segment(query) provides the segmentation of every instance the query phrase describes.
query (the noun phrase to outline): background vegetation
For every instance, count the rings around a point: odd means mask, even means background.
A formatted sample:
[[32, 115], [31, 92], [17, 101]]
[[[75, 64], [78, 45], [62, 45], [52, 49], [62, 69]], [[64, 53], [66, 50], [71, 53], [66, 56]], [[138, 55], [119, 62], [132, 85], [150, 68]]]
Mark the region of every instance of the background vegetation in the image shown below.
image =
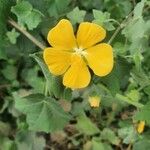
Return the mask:
[[[72, 150], [111, 150], [115, 149], [120, 150], [146, 150], [150, 149], [150, 56], [149, 38], [150, 32], [150, 1], [141, 0], [0, 0], [0, 150]], [[93, 75], [91, 85], [85, 89], [73, 91], [64, 87], [61, 81], [61, 77], [52, 76], [47, 69], [42, 58], [42, 50], [44, 46], [49, 46], [46, 39], [48, 31], [62, 18], [66, 18], [70, 20], [74, 26], [75, 31], [80, 22], [87, 21], [93, 22], [102, 25], [107, 31], [107, 37], [105, 41], [110, 43], [113, 47], [115, 59], [115, 66], [112, 72], [108, 76], [101, 78]], [[88, 97], [98, 95], [101, 100], [100, 108], [91, 108], [88, 101]], [[146, 122], [145, 130], [140, 135], [137, 131], [137, 124], [142, 120]]]

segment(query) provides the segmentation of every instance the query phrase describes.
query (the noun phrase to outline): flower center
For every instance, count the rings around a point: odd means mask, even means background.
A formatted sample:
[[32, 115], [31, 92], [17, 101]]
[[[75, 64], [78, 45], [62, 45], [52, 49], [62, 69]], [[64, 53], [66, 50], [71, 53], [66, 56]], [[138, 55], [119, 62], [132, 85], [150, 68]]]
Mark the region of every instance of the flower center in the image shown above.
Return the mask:
[[86, 52], [81, 48], [79, 47], [80, 48], [75, 47], [77, 48], [74, 48], [75, 53], [79, 55], [83, 56], [87, 54], [87, 52]]

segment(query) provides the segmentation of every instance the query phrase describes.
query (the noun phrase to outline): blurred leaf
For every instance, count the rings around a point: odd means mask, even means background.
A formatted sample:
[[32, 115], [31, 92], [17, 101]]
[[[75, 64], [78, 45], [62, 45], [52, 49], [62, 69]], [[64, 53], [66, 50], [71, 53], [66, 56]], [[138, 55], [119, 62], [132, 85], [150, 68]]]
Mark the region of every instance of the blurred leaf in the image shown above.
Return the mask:
[[9, 124], [7, 123], [3, 123], [5, 122], [0, 121], [0, 135], [10, 136], [9, 135], [11, 131], [11, 128]]
[[115, 42], [113, 46], [114, 52], [115, 54], [121, 56], [127, 55], [126, 54], [126, 53], [128, 49], [128, 45], [126, 45], [120, 42], [116, 42], [116, 44]]
[[39, 94], [33, 94], [26, 97], [20, 98], [21, 97], [16, 97], [15, 102], [15, 107], [20, 111], [27, 115], [27, 122], [29, 125], [29, 129], [31, 130], [40, 131], [51, 132], [62, 129], [69, 120], [69, 115], [63, 111], [63, 110], [60, 106], [53, 98], [49, 97], [44, 97], [43, 95]]
[[67, 14], [67, 18], [69, 18], [71, 20], [72, 24], [80, 23], [83, 22], [86, 12], [87, 11], [81, 10], [77, 7], [75, 7], [72, 11]]
[[134, 69], [133, 71], [132, 69], [131, 75], [132, 77], [138, 85], [140, 85], [142, 88], [147, 86], [150, 85], [150, 80], [148, 76], [142, 71], [144, 70], [137, 71], [139, 70]]
[[150, 86], [148, 86], [144, 88], [144, 92], [148, 95], [150, 96]]
[[45, 146], [46, 143], [44, 137], [40, 136], [37, 136], [36, 133], [29, 131], [21, 131], [17, 133], [15, 141], [17, 146], [17, 149], [20, 150], [43, 150]]
[[13, 27], [12, 31], [8, 31], [6, 34], [9, 40], [12, 44], [16, 44], [17, 37], [19, 37], [20, 33], [16, 32], [16, 31]]
[[140, 0], [142, 1], [138, 3], [134, 9], [134, 18], [137, 18], [142, 16], [143, 8], [144, 8], [144, 4], [145, 0]]
[[123, 139], [123, 143], [127, 144], [135, 142], [137, 138], [137, 134], [136, 131], [133, 126], [128, 126], [130, 127], [125, 127], [118, 130], [118, 134], [120, 138], [121, 137]]
[[102, 79], [101, 83], [102, 82], [107, 85], [108, 89], [111, 91], [112, 95], [116, 96], [114, 95], [117, 93], [119, 93], [120, 89], [125, 87], [127, 84], [129, 76], [130, 68], [129, 64], [123, 59], [118, 59], [116, 63], [115, 62], [114, 67], [112, 71], [109, 75], [106, 76], [101, 78]]
[[1, 137], [0, 135], [0, 150], [16, 150], [17, 148], [14, 142], [8, 138], [6, 137]]
[[10, 13], [10, 8], [14, 3], [16, 1], [12, 0], [11, 1], [9, 0], [0, 0], [0, 36], [1, 34], [0, 38], [0, 42], [2, 37], [3, 38], [4, 33], [5, 35], [6, 29], [6, 25], [8, 17]]
[[118, 145], [120, 141], [119, 139], [112, 130], [108, 128], [104, 128], [104, 129], [101, 133], [101, 139], [106, 140], [108, 140], [111, 144]]
[[63, 87], [60, 77], [56, 76], [53, 76], [48, 69], [48, 68], [44, 62], [42, 58], [40, 58], [40, 56], [35, 55], [37, 54], [35, 54], [29, 55], [35, 59], [41, 68], [46, 79], [47, 83], [48, 90], [50, 94], [53, 94], [56, 98], [60, 98], [62, 96], [63, 92]]
[[105, 150], [105, 148], [102, 142], [98, 141], [92, 140], [92, 150]]
[[49, 6], [48, 12], [51, 17], [59, 18], [58, 17], [60, 16], [58, 15], [62, 15], [65, 11], [66, 13], [68, 6], [71, 1], [72, 0], [49, 0], [48, 6]]
[[69, 88], [65, 88], [63, 94], [63, 99], [71, 101], [69, 100], [72, 100], [72, 90]]
[[92, 149], [90, 150], [112, 150], [111, 146], [107, 143], [105, 143], [99, 140], [101, 139], [97, 138], [92, 138]]
[[6, 50], [5, 52], [7, 42], [6, 39], [5, 35], [6, 37], [7, 27], [7, 21], [10, 14], [10, 10], [11, 6], [15, 3], [15, 0], [10, 0], [12, 1], [8, 0], [0, 0], [0, 59], [6, 59], [7, 57]]
[[87, 117], [86, 116], [86, 115], [82, 113], [82, 114], [77, 117], [77, 125], [76, 126], [78, 130], [82, 133], [89, 135], [93, 135], [94, 134], [99, 133], [99, 130], [94, 123], [92, 123], [90, 119]]
[[149, 116], [150, 112], [150, 102], [147, 103], [147, 104], [142, 107], [140, 111], [135, 114], [134, 119], [144, 121], [142, 120], [146, 121], [146, 123], [150, 125], [150, 114]]
[[142, 139], [138, 141], [139, 142], [134, 143], [133, 148], [133, 150], [148, 150], [150, 147], [150, 140], [146, 139]]
[[[7, 59], [7, 55], [5, 51], [5, 49], [0, 46], [0, 61], [2, 59], [6, 60]], [[1, 44], [1, 40], [0, 42]]]
[[132, 5], [131, 1], [127, 0], [122, 1], [118, 0], [104, 0], [106, 1], [105, 4], [106, 2], [105, 7], [106, 7], [108, 12], [110, 12], [111, 16], [113, 16], [113, 18], [117, 18], [118, 19], [126, 17], [132, 9]]
[[39, 68], [35, 67], [29, 70], [28, 68], [28, 71], [26, 75], [25, 79], [31, 87], [33, 87], [34, 94], [35, 93], [44, 93], [45, 83], [43, 78], [38, 76], [38, 74]]
[[138, 102], [139, 101], [141, 97], [139, 92], [137, 91], [139, 90], [131, 90], [130, 92], [126, 94], [128, 98], [132, 100], [133, 101]]
[[[132, 99], [129, 99], [128, 97], [125, 96], [120, 94], [116, 94], [116, 99], [120, 100], [121, 101], [127, 102], [129, 104], [133, 105], [134, 106], [138, 108], [140, 108], [143, 107], [143, 104], [140, 103], [136, 101], [133, 101]], [[135, 100], [135, 99], [134, 100]]]
[[2, 72], [6, 79], [11, 80], [15, 80], [17, 76], [17, 72], [16, 67], [15, 67], [12, 65], [7, 65], [2, 71]]

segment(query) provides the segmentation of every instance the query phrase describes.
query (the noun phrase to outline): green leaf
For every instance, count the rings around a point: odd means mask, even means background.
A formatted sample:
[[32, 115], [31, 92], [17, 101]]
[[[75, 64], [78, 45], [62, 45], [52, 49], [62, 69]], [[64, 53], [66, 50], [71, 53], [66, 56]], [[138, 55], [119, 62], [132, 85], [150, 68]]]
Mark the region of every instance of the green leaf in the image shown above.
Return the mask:
[[48, 90], [50, 94], [50, 95], [54, 95], [56, 98], [60, 98], [62, 96], [63, 92], [63, 87], [60, 77], [56, 76], [53, 76], [48, 69], [48, 68], [41, 57], [43, 56], [40, 55], [39, 57], [39, 54], [31, 54], [33, 55], [29, 55], [34, 58], [41, 68], [44, 75], [46, 79], [47, 83]]
[[53, 17], [58, 18], [59, 16], [60, 14], [60, 16], [65, 13], [68, 9], [67, 10], [69, 3], [72, 1], [70, 0], [50, 0], [48, 6], [49, 4], [49, 7], [48, 12], [51, 17]]
[[135, 114], [134, 118], [135, 120], [139, 120], [144, 121], [142, 120], [146, 121], [146, 123], [150, 125], [150, 102], [147, 103], [147, 104], [142, 107], [140, 111]]
[[117, 93], [116, 95], [116, 99], [120, 100], [121, 101], [127, 102], [127, 103], [132, 105], [138, 108], [142, 108], [143, 106], [144, 105], [140, 103], [132, 100], [133, 99], [130, 99], [127, 97], [123, 95]]
[[20, 33], [16, 32], [16, 31], [13, 27], [12, 31], [8, 31], [6, 34], [9, 40], [12, 44], [16, 44], [17, 38], [19, 37]]
[[139, 92], [137, 91], [139, 90], [131, 90], [130, 92], [126, 94], [128, 98], [132, 100], [133, 101], [138, 102], [139, 101], [141, 97]]
[[[0, 46], [0, 61], [2, 59], [6, 60], [7, 59], [7, 55], [5, 50], [1, 44]], [[3, 41], [2, 42], [0, 38], [0, 43], [4, 42]]]
[[120, 141], [119, 139], [111, 129], [107, 128], [105, 128], [101, 133], [101, 138], [104, 140], [108, 140], [111, 144], [118, 145]]
[[65, 88], [63, 94], [63, 99], [67, 100], [71, 100], [72, 98], [72, 90], [69, 88]]
[[[136, 55], [138, 52], [139, 56], [143, 56], [141, 54], [144, 50], [148, 49], [148, 39], [149, 33], [148, 31], [150, 28], [149, 24], [148, 26], [146, 25], [150, 23], [144, 19], [143, 14], [142, 16], [145, 0], [143, 0], [137, 4], [134, 10], [134, 15], [129, 21], [129, 22], [126, 27], [122, 30], [122, 34], [124, 34], [127, 39], [131, 42], [130, 45], [129, 50], [131, 54], [132, 55]], [[136, 66], [140, 65], [138, 64], [136, 59], [134, 59]]]
[[150, 86], [148, 86], [144, 88], [144, 92], [148, 95], [150, 96]]
[[102, 142], [94, 140], [93, 138], [92, 141], [92, 150], [105, 150], [105, 148]]
[[0, 135], [10, 136], [9, 135], [11, 131], [11, 129], [10, 124], [2, 122], [1, 120], [0, 122]]
[[106, 12], [101, 12], [103, 11], [93, 9], [93, 14], [94, 18], [93, 22], [102, 26], [109, 31], [111, 31], [115, 29], [115, 28], [112, 23], [111, 21], [113, 21], [118, 22], [113, 19], [110, 19], [110, 13]]
[[126, 0], [122, 1], [118, 0], [105, 0], [104, 3], [105, 6], [106, 4], [106, 8], [109, 13], [110, 11], [111, 16], [113, 16], [113, 17], [118, 19], [119, 20], [120, 18], [124, 18], [131, 12], [133, 5], [131, 2], [131, 1]]
[[22, 1], [18, 3], [17, 4], [17, 5], [12, 7], [11, 11], [17, 16], [19, 24], [23, 26], [23, 25], [27, 25], [28, 29], [31, 30], [32, 30], [38, 26], [41, 21], [41, 15], [40, 11], [39, 11], [35, 9], [33, 9], [32, 5], [27, 1]]
[[72, 11], [67, 14], [67, 18], [69, 18], [71, 20], [72, 24], [80, 23], [84, 21], [84, 16], [85, 18], [86, 11], [82, 10], [81, 10], [77, 7], [75, 7]]
[[104, 14], [102, 11], [93, 9], [93, 13], [94, 19], [97, 19], [101, 21], [101, 23], [105, 22], [106, 20], [110, 18], [110, 14], [108, 12], [104, 12]]
[[19, 1], [15, 7], [14, 5], [11, 9], [11, 13], [12, 11], [15, 15], [16, 13], [16, 16], [19, 18], [17, 19], [22, 19], [28, 16], [32, 10], [33, 8], [31, 4], [27, 1], [22, 0], [24, 1]]
[[1, 137], [0, 135], [0, 149], [3, 150], [16, 150], [17, 149], [16, 145], [13, 140], [11, 140], [7, 137]]
[[17, 146], [18, 150], [43, 150], [46, 144], [44, 137], [41, 136], [37, 136], [36, 133], [30, 131], [26, 131], [25, 130], [18, 132], [15, 139], [15, 142]]
[[94, 138], [96, 137], [92, 138], [92, 149], [90, 150], [112, 150], [111, 146], [107, 143], [103, 143], [105, 142], [101, 143], [103, 142], [98, 138]]
[[130, 41], [134, 41], [138, 38], [142, 38], [143, 37], [145, 32], [147, 29], [143, 27], [145, 27], [145, 23], [143, 19], [144, 18], [139, 18], [141, 19], [134, 19], [131, 21], [130, 22], [122, 31], [122, 35], [123, 33]]
[[7, 65], [2, 71], [2, 72], [6, 79], [11, 80], [15, 80], [17, 76], [17, 72], [16, 67], [15, 67], [12, 65]]
[[33, 8], [33, 12], [32, 10], [29, 15], [25, 18], [25, 23], [26, 23], [29, 30], [32, 30], [37, 27], [42, 20], [41, 19], [41, 13], [38, 11], [34, 9]]
[[133, 148], [133, 150], [148, 150], [150, 147], [150, 140], [146, 139], [142, 139], [138, 141], [139, 142], [134, 143]]
[[115, 42], [113, 46], [114, 52], [115, 54], [121, 56], [127, 55], [126, 54], [128, 48], [128, 45], [126, 45], [120, 42], [116, 42], [116, 44]]
[[139, 71], [135, 69], [131, 72], [131, 75], [133, 79], [136, 83], [142, 87], [142, 88], [150, 85], [150, 80], [148, 76], [147, 76], [143, 70], [139, 70]]
[[[25, 77], [26, 82], [32, 87], [33, 87], [33, 92], [36, 93], [44, 93], [45, 84], [44, 79], [38, 76], [39, 67], [35, 67], [31, 69], [28, 69], [27, 73]], [[31, 78], [32, 77], [34, 78]]]
[[11, 0], [0, 0], [0, 36], [1, 34], [0, 39], [1, 42], [1, 39], [5, 33], [7, 29], [6, 26], [8, 17], [10, 13], [10, 9], [11, 5], [13, 5], [15, 1], [13, 0], [9, 1]]
[[92, 123], [90, 119], [87, 117], [86, 116], [83, 112], [82, 114], [77, 117], [77, 125], [76, 126], [78, 130], [82, 133], [89, 135], [93, 135], [94, 134], [99, 133], [99, 130], [94, 123]]
[[108, 86], [108, 88], [115, 97], [116, 92], [117, 93], [119, 93], [120, 89], [125, 88], [127, 85], [128, 80], [130, 75], [129, 76], [130, 71], [130, 67], [131, 67], [128, 62], [124, 59], [118, 59], [111, 73], [108, 75], [104, 77], [103, 77], [101, 82], [102, 82]]
[[118, 130], [118, 134], [120, 138], [121, 137], [123, 139], [123, 143], [127, 144], [135, 142], [137, 139], [137, 135], [136, 131], [133, 126], [128, 126], [130, 127], [125, 127]]
[[[64, 112], [64, 111], [60, 106], [53, 98], [49, 97], [44, 97], [43, 95], [39, 94], [33, 94], [26, 97], [21, 98], [16, 96], [15, 103], [15, 108], [27, 115], [27, 121], [30, 130], [39, 131], [52, 132], [58, 130], [63, 129], [63, 128], [69, 120], [70, 118], [68, 114]], [[16, 94], [15, 92], [14, 94]]]
[[136, 7], [134, 9], [134, 18], [137, 18], [142, 16], [143, 9], [144, 7], [145, 0], [140, 1], [142, 2], [137, 3]]
[[6, 50], [6, 46], [8, 42], [6, 39], [7, 25], [8, 18], [10, 14], [10, 10], [11, 6], [15, 4], [15, 0], [10, 0], [12, 1], [8, 0], [0, 0], [0, 59], [5, 59], [6, 61], [7, 57]]

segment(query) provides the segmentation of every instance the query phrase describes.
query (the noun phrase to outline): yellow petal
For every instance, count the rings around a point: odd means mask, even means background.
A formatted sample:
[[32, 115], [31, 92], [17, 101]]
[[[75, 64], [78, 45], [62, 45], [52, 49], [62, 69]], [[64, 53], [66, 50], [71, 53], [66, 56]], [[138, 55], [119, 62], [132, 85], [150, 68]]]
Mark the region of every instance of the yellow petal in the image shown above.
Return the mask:
[[73, 57], [72, 64], [71, 66], [65, 74], [63, 78], [63, 84], [67, 87], [69, 87], [73, 89], [82, 88], [86, 87], [86, 85], [87, 87], [89, 83], [91, 78], [90, 73], [87, 66], [86, 65], [86, 64], [81, 56], [77, 55], [74, 55]]
[[71, 63], [71, 53], [66, 51], [59, 50], [54, 48], [46, 48], [44, 51], [43, 55], [45, 63], [47, 64], [49, 69], [52, 74], [56, 75], [60, 75], [62, 74], [67, 70]]
[[77, 32], [77, 42], [79, 47], [84, 48], [88, 48], [103, 40], [104, 39], [106, 35], [106, 31], [100, 26], [96, 24], [87, 22], [83, 22], [85, 23], [81, 23], [79, 26], [79, 28]]
[[70, 50], [76, 47], [76, 41], [73, 30], [71, 23], [67, 20], [66, 19], [62, 19], [54, 28], [49, 31], [47, 39], [48, 41], [51, 45], [53, 47], [66, 50]]
[[97, 96], [93, 96], [89, 97], [89, 102], [91, 107], [99, 107], [100, 103], [100, 98]]
[[113, 54], [112, 47], [110, 45], [103, 43], [101, 44], [99, 44], [86, 50], [87, 54], [85, 56], [87, 60], [89, 66], [93, 71], [96, 75], [100, 76], [104, 76], [110, 73], [113, 67]]
[[138, 133], [142, 133], [144, 131], [145, 125], [145, 121], [140, 121], [140, 123], [138, 125], [137, 129]]

